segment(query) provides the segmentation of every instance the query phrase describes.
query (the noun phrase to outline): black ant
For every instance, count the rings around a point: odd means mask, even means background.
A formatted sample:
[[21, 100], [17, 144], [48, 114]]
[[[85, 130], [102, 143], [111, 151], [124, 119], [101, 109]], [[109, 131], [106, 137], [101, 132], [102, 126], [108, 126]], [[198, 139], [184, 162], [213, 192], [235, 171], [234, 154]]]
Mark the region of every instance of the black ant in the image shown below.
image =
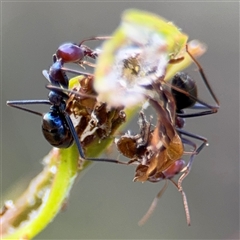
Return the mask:
[[[46, 139], [52, 146], [60, 148], [67, 148], [71, 146], [74, 140], [76, 142], [80, 156], [84, 159], [84, 154], [81, 146], [79, 142], [78, 137], [75, 130], [71, 119], [66, 111], [66, 100], [68, 99], [68, 95], [62, 91], [58, 90], [49, 91], [48, 100], [27, 100], [7, 101], [7, 105], [42, 117], [42, 130], [43, 134]], [[31, 110], [19, 105], [30, 105], [37, 104], [41, 104], [50, 105], [50, 110], [47, 114], [43, 114], [33, 110]], [[61, 86], [58, 81], [53, 80], [49, 77], [49, 82], [55, 86]], [[50, 86], [46, 88], [51, 88]]]
[[[69, 97], [64, 91], [73, 93], [79, 96], [85, 96], [84, 94], [70, 90], [66, 89], [61, 89], [60, 85], [56, 86], [48, 85], [45, 87], [50, 90], [48, 100], [25, 100], [11, 101], [7, 101], [7, 105], [42, 117], [42, 131], [44, 136], [49, 143], [53, 146], [59, 148], [67, 148], [71, 146], [74, 140], [77, 145], [81, 160], [101, 161], [117, 163], [122, 163], [118, 161], [113, 159], [90, 158], [86, 158], [81, 144], [77, 133], [70, 117], [66, 110], [66, 103]], [[28, 109], [18, 105], [27, 105], [30, 104], [43, 104], [50, 105], [50, 112], [43, 114], [33, 110]], [[124, 121], [125, 117], [119, 108], [119, 119], [113, 118], [115, 119], [111, 119], [117, 123], [112, 123], [113, 127], [114, 127]], [[94, 77], [85, 73], [84, 77], [85, 76], [90, 77]], [[54, 82], [55, 85], [58, 82]], [[90, 96], [91, 99], [94, 96]], [[98, 106], [95, 107], [99, 108]]]
[[[93, 51], [81, 44], [85, 41], [90, 40], [97, 40], [106, 39], [106, 37], [97, 37], [82, 41], [79, 45], [73, 44], [65, 44], [61, 45], [54, 56], [54, 61], [48, 73], [45, 69], [42, 73], [51, 84], [45, 87], [50, 90], [48, 97], [48, 100], [29, 100], [7, 101], [7, 105], [42, 117], [42, 131], [45, 138], [52, 146], [60, 148], [67, 148], [71, 146], [74, 140], [77, 145], [78, 150], [81, 158], [85, 160], [100, 161], [119, 163], [117, 160], [105, 159], [86, 158], [77, 133], [70, 117], [66, 110], [66, 102], [69, 98], [69, 95], [64, 92], [74, 93], [75, 92], [68, 89], [69, 84], [69, 80], [65, 72], [69, 72], [87, 77], [93, 78], [93, 74], [78, 71], [62, 67], [65, 62], [75, 62], [80, 63], [85, 55], [95, 58]], [[36, 104], [43, 104], [50, 105], [50, 110], [48, 113], [44, 114], [38, 112], [21, 106], [30, 104], [31, 105]], [[81, 96], [84, 96], [84, 94], [77, 93]], [[95, 95], [89, 97], [95, 98]], [[76, 51], [73, 54], [72, 50]]]

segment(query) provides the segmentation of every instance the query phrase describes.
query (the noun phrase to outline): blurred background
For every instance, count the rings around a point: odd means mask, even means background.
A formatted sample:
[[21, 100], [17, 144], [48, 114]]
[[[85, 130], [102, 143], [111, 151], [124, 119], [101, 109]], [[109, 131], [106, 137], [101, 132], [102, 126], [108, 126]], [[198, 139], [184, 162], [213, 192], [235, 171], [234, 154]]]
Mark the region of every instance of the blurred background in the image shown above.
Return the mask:
[[[72, 190], [66, 211], [60, 213], [56, 218], [36, 239], [239, 239], [239, 3], [181, 2], [177, 3], [165, 2], [65, 2], [33, 2], [2, 2], [2, 60], [1, 85], [2, 91], [1, 106], [2, 166], [1, 175], [3, 195], [16, 198], [27, 185], [27, 184], [42, 168], [40, 161], [49, 151], [51, 147], [42, 136], [39, 117], [6, 106], [5, 102], [9, 100], [32, 99], [46, 99], [48, 91], [45, 87], [46, 81], [41, 73], [43, 69], [48, 69], [52, 62], [52, 55], [62, 42], [78, 42], [88, 37], [111, 34], [120, 22], [121, 13], [128, 8], [137, 8], [153, 12], [175, 23], [192, 39], [198, 39], [207, 44], [209, 50], [199, 59], [220, 102], [221, 106], [219, 114], [187, 120], [186, 130], [204, 136], [209, 140], [210, 146], [205, 148], [196, 159], [190, 174], [183, 184], [184, 189], [187, 195], [190, 209], [192, 227], [187, 226], [180, 193], [170, 184], [149, 221], [142, 227], [137, 226], [137, 222], [147, 210], [163, 183], [133, 183], [134, 167], [102, 163], [94, 163], [77, 182]], [[200, 98], [213, 103], [196, 70], [196, 66], [192, 65], [187, 71], [198, 82]], [[128, 129], [139, 130], [135, 119]], [[35, 106], [41, 112], [49, 111], [47, 106]], [[119, 157], [118, 153], [113, 151], [110, 157]], [[88, 46], [99, 46], [99, 43], [89, 43]], [[12, 188], [20, 190], [11, 192]]]

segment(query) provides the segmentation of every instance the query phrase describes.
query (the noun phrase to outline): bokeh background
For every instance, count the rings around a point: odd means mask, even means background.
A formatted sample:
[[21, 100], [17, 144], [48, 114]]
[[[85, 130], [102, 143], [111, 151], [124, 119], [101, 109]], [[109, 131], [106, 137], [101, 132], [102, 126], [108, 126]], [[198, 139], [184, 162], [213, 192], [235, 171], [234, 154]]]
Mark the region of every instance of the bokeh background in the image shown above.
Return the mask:
[[[48, 92], [45, 88], [46, 81], [42, 75], [41, 70], [49, 68], [52, 61], [52, 55], [60, 44], [67, 41], [77, 42], [92, 36], [111, 34], [118, 25], [122, 11], [128, 8], [138, 8], [156, 13], [175, 23], [193, 39], [199, 39], [207, 44], [209, 50], [200, 59], [213, 88], [220, 100], [221, 106], [219, 114], [187, 120], [186, 130], [208, 138], [210, 145], [197, 157], [190, 175], [184, 182], [184, 189], [187, 194], [193, 226], [187, 227], [181, 196], [171, 184], [161, 199], [154, 214], [142, 228], [137, 225], [138, 220], [142, 217], [163, 183], [133, 183], [134, 167], [129, 167], [103, 163], [94, 163], [77, 182], [72, 190], [66, 211], [60, 213], [56, 218], [36, 239], [239, 239], [239, 3], [219, 2], [118, 2], [2, 2], [2, 40], [1, 51], [2, 59], [1, 80], [2, 100], [1, 133], [1, 165], [2, 195], [17, 197], [30, 181], [42, 168], [40, 159], [48, 153], [51, 147], [42, 136], [39, 117], [5, 106], [6, 100], [29, 99], [46, 99]], [[193, 64], [187, 71], [199, 84], [199, 96], [209, 102], [213, 103], [198, 74]], [[36, 106], [37, 110], [45, 112], [49, 110], [47, 106]], [[135, 120], [127, 129], [139, 130]], [[118, 153], [113, 151], [111, 157], [119, 157]]]

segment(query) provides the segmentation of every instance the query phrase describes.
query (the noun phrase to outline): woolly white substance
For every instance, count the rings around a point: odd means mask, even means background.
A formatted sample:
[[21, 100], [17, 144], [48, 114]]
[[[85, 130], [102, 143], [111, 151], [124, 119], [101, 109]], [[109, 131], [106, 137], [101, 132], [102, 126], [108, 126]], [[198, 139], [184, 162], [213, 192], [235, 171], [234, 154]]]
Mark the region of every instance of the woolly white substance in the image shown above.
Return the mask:
[[[144, 101], [148, 91], [144, 86], [149, 85], [153, 82], [158, 80], [161, 77], [165, 75], [166, 68], [169, 58], [166, 48], [166, 41], [162, 35], [146, 27], [135, 24], [123, 22], [121, 26], [126, 36], [123, 44], [116, 48], [115, 52], [113, 52], [113, 63], [109, 71], [105, 74], [104, 78], [99, 81], [95, 84], [95, 88], [99, 95], [99, 101], [106, 102], [111, 106], [117, 107], [118, 106], [126, 106], [130, 107], [138, 104], [142, 104]], [[104, 55], [104, 49], [102, 53]]]

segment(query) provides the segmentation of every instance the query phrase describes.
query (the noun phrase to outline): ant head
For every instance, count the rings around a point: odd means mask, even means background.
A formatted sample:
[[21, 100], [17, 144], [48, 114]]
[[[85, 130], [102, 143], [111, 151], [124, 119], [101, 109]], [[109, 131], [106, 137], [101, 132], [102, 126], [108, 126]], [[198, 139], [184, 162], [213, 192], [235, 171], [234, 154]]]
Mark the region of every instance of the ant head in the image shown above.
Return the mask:
[[195, 81], [187, 74], [183, 72], [179, 72], [173, 77], [172, 82], [172, 86], [176, 87], [186, 92], [186, 94], [172, 88], [172, 94], [175, 100], [176, 105], [177, 109], [177, 112], [179, 112], [183, 109], [188, 108], [192, 106], [197, 102], [189, 96], [197, 97], [197, 87]]

